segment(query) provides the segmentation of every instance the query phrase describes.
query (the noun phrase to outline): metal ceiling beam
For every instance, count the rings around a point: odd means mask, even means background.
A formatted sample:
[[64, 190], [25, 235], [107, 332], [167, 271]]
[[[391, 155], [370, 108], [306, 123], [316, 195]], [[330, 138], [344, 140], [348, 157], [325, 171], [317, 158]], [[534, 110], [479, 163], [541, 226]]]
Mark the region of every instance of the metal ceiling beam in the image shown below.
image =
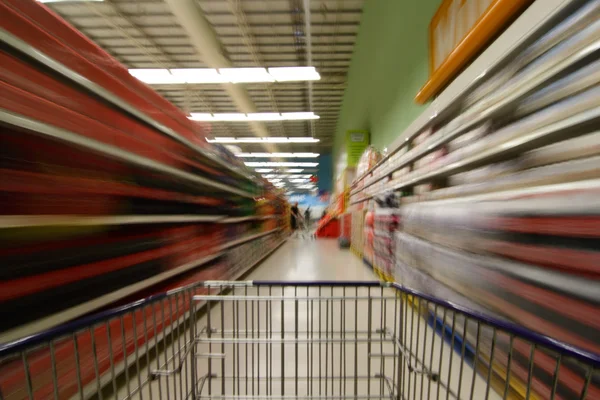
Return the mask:
[[[248, 10], [244, 13], [249, 16], [289, 15], [289, 11], [283, 10], [255, 11]], [[213, 11], [211, 12], [204, 12], [205, 16], [210, 17], [228, 16], [232, 14], [226, 11]], [[336, 10], [335, 13], [344, 14], [362, 14], [362, 9], [342, 9], [340, 10]], [[145, 11], [143, 15], [153, 17], [168, 17], [168, 15], [163, 12], [151, 12]], [[95, 14], [76, 14], [76, 18], [86, 19], [95, 18]], [[322, 10], [318, 9], [314, 9], [310, 11], [315, 14], [322, 13]], [[142, 2], [138, 0], [136, 2], [136, 6], [140, 6]], [[302, 9], [299, 13], [303, 13]], [[328, 11], [328, 14], [333, 13]], [[124, 13], [126, 15], [130, 15], [125, 13]]]
[[[125, 20], [129, 26], [135, 29], [142, 34], [144, 38], [151, 45], [149, 47], [132, 37], [123, 29], [110, 18], [110, 16], [105, 14], [97, 4], [87, 3], [88, 7], [92, 9], [94, 13], [101, 17], [119, 31], [138, 48], [152, 57], [166, 68], [172, 67], [177, 65], [177, 61], [158, 44], [145, 34], [145, 31], [138, 26], [129, 18], [121, 13], [119, 6], [110, 0], [108, 0], [104, 3], [110, 5], [113, 13], [119, 16]], [[194, 107], [196, 112], [203, 112], [207, 111], [211, 113], [215, 112], [214, 106], [209, 99], [201, 95], [199, 91], [190, 91], [186, 89], [184, 91], [185, 101], [181, 108], [186, 112], [191, 112], [192, 97], [200, 102], [202, 108], [199, 110]], [[230, 130], [229, 124], [225, 124], [225, 129]], [[158, 54], [152, 53], [153, 50], [158, 52]], [[156, 56], [161, 58], [157, 60]], [[197, 104], [194, 101], [194, 106]], [[170, 67], [168, 64], [172, 64]]]
[[[229, 68], [233, 66], [224, 53], [222, 46], [210, 24], [205, 17], [199, 5], [193, 0], [165, 0], [172, 12], [183, 28], [188, 34], [192, 43], [196, 48], [203, 59], [202, 61], [211, 68]], [[256, 112], [256, 107], [245, 89], [240, 85], [228, 84], [223, 85], [241, 113], [251, 113]], [[253, 121], [248, 123], [255, 134], [261, 137], [266, 137], [270, 135], [266, 127], [263, 123]], [[276, 152], [276, 146], [269, 144], [265, 144], [265, 148], [269, 151]]]
[[[260, 66], [265, 66], [264, 60], [262, 60], [257, 49], [247, 22], [246, 16], [239, 0], [228, 0], [228, 4], [231, 12], [236, 19], [238, 27], [242, 33], [242, 38], [247, 49], [252, 61]], [[269, 84], [263, 85], [263, 87], [267, 94], [272, 107], [272, 111], [279, 113], [278, 104]], [[280, 121], [278, 125], [280, 135], [285, 137], [285, 131]], [[231, 53], [229, 53], [230, 57]]]
[[[354, 32], [344, 33], [341, 32], [336, 34], [332, 33], [324, 33], [312, 34], [313, 38], [327, 38], [335, 36], [340, 37], [356, 37], [357, 33]], [[292, 34], [279, 34], [275, 37], [271, 34], [267, 34], [255, 33], [253, 36], [256, 38], [270, 38], [268, 39], [278, 38], [287, 39], [296, 37]], [[159, 38], [176, 39], [190, 39], [186, 36], [184, 36], [177, 34], [161, 34]], [[241, 39], [243, 36], [236, 34], [228, 34], [224, 33], [219, 35], [221, 39]], [[122, 39], [122, 36], [98, 36], [93, 38], [95, 40], [109, 40]], [[137, 39], [142, 39], [145, 37], [141, 35]], [[76, 17], [72, 20], [76, 21]], [[97, 28], [91, 28], [94, 29], [99, 29]]]

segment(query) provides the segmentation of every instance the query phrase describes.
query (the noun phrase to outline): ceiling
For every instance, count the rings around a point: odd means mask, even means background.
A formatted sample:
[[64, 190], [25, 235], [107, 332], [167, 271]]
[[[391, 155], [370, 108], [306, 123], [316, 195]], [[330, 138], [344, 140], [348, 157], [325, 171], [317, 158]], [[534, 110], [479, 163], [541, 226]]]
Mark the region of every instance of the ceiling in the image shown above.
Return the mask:
[[[270, 136], [315, 136], [321, 142], [313, 144], [277, 144], [281, 151], [326, 153], [331, 150], [338, 115], [340, 110], [347, 73], [357, 34], [364, 0], [310, 0], [310, 30], [311, 54], [309, 58], [304, 15], [303, 0], [197, 0], [206, 18], [213, 28], [226, 56], [234, 67], [268, 67], [305, 66], [311, 56], [313, 65], [321, 75], [321, 80], [312, 82], [312, 110], [310, 106], [309, 82], [299, 82], [243, 84], [258, 112], [292, 112], [313, 111], [321, 117], [315, 121], [293, 121], [265, 122]], [[179, 23], [164, 0], [106, 0], [101, 2], [81, 1], [46, 3], [51, 8], [129, 68], [207, 68], [186, 32]], [[155, 85], [155, 89], [166, 98], [186, 112], [213, 113], [239, 112], [231, 98], [220, 84]], [[254, 136], [250, 125], [244, 122], [214, 122], [212, 126], [212, 135], [229, 137]], [[240, 145], [245, 153], [265, 151], [259, 144]]]

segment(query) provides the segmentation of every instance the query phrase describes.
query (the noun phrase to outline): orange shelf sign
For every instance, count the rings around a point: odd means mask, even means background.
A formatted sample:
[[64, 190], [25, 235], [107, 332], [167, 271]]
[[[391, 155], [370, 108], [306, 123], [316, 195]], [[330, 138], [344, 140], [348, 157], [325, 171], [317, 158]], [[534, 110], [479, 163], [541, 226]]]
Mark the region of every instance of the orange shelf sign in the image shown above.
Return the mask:
[[439, 93], [452, 79], [456, 77], [463, 67], [475, 57], [507, 24], [530, 4], [534, 0], [444, 0], [431, 21], [429, 27], [429, 50], [430, 78], [417, 94], [415, 100], [418, 104], [423, 104]]

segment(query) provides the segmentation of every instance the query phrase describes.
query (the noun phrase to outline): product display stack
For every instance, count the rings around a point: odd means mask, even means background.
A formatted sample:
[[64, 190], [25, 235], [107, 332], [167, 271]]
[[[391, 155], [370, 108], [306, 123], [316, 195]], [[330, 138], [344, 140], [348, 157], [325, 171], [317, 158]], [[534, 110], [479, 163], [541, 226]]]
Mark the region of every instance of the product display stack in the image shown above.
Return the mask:
[[[373, 207], [377, 199], [389, 192], [402, 193], [400, 208], [400, 230], [394, 235], [395, 259], [393, 279], [436, 296], [507, 319], [584, 350], [600, 354], [600, 338], [597, 333], [600, 326], [600, 254], [597, 243], [600, 236], [600, 60], [600, 3], [596, 1], [571, 1], [569, 7], [560, 8], [532, 31], [526, 20], [545, 2], [537, 2], [490, 46], [489, 52], [497, 51], [519, 28], [527, 38], [485, 69], [466, 69], [472, 79], [452, 100], [444, 95], [408, 128], [386, 158], [356, 181], [351, 192], [350, 207]], [[512, 349], [506, 341], [494, 350], [493, 370], [511, 370], [510, 378], [498, 373], [503, 385], [519, 385], [531, 379], [525, 361], [530, 349], [520, 344]], [[532, 367], [536, 396], [549, 399], [553, 388], [543, 369], [554, 362], [547, 353], [541, 352]], [[555, 385], [563, 398], [576, 397], [583, 387], [584, 379], [562, 377]], [[377, 213], [374, 209], [374, 261], [364, 256], [371, 265], [377, 265], [377, 249], [385, 248], [385, 241], [377, 241]], [[460, 339], [474, 346], [476, 326], [467, 326]], [[593, 382], [587, 390], [593, 396], [600, 396], [599, 386]], [[452, 316], [438, 316], [448, 327], [453, 326]], [[560, 365], [574, 375], [578, 366]], [[449, 90], [465, 84], [465, 78], [450, 85]]]
[[351, 250], [361, 259], [363, 254], [364, 248], [364, 234], [365, 218], [366, 210], [351, 211], [352, 218], [351, 227]]
[[394, 235], [398, 227], [400, 218], [398, 209], [388, 208], [377, 208], [374, 212], [373, 247], [373, 267], [388, 280], [393, 280], [395, 261], [396, 260], [395, 253], [396, 248], [394, 240]]

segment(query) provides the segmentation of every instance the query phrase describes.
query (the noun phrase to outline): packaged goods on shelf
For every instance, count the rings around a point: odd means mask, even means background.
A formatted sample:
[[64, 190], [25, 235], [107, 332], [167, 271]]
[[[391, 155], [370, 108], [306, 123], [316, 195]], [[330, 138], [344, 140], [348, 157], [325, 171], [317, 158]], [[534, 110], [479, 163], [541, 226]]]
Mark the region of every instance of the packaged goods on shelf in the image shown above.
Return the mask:
[[368, 171], [381, 159], [381, 153], [372, 146], [368, 146], [363, 153], [360, 158], [356, 168], [356, 177], [360, 177], [364, 175]]
[[357, 210], [352, 212], [351, 235], [351, 245], [354, 250], [362, 257], [363, 252], [364, 248], [364, 241], [363, 237], [365, 222], [365, 210]]
[[[509, 260], [504, 260], [486, 255], [479, 255], [456, 249], [450, 249], [403, 233], [403, 240], [413, 242], [410, 246], [402, 247], [414, 251], [410, 258], [412, 266], [420, 269], [434, 279], [487, 307], [534, 330], [542, 330], [548, 335], [592, 351], [598, 351], [600, 344], [594, 333], [599, 321], [585, 317], [574, 307], [586, 308], [591, 313], [598, 301], [597, 284], [585, 278], [558, 271]], [[570, 323], [570, 330], [564, 330], [562, 320]]]
[[448, 181], [449, 185], [453, 186], [480, 183], [487, 180], [516, 172], [522, 168], [520, 160], [510, 160], [492, 164], [465, 172], [450, 176]]
[[596, 131], [577, 138], [559, 142], [554, 144], [542, 147], [524, 154], [520, 159], [520, 165], [524, 168], [529, 168], [578, 159], [600, 155], [600, 132]]
[[[221, 262], [215, 269], [210, 263], [221, 259], [223, 250], [252, 234], [275, 234], [282, 224], [281, 219], [263, 217], [280, 214], [285, 200], [271, 197], [260, 180], [225, 148], [216, 148], [206, 140], [207, 127], [189, 119], [187, 115], [130, 74], [127, 69], [99, 47], [38, 2], [9, 0], [0, 4], [4, 50], [0, 55], [0, 75], [3, 94], [0, 98], [1, 140], [0, 221], [0, 256], [5, 264], [1, 306], [9, 313], [0, 325], [0, 343], [46, 329], [126, 299], [131, 299], [170, 282], [181, 282], [208, 269], [225, 279], [230, 275]], [[254, 199], [267, 197], [274, 203], [269, 206], [257, 205]], [[24, 307], [31, 311], [18, 313]]]
[[510, 58], [510, 62], [506, 63], [503, 69], [497, 72], [478, 87], [466, 98], [465, 103], [467, 105], [473, 104], [497, 90], [520, 70], [549, 49], [572, 36], [582, 29], [588, 26], [596, 20], [599, 7], [598, 2], [590, 1], [585, 6], [566, 18], [552, 29], [540, 37], [527, 49]]
[[491, 129], [490, 123], [484, 123], [484, 124], [474, 129], [468, 131], [456, 138], [452, 140], [448, 143], [448, 152], [453, 153], [459, 151], [466, 146], [474, 143], [482, 139], [485, 135], [489, 133]]
[[445, 148], [441, 148], [421, 158], [414, 163], [414, 169], [423, 172], [428, 172], [433, 170], [439, 166], [445, 164], [446, 162], [445, 158], [447, 154], [447, 150]]
[[370, 211], [366, 213], [364, 231], [365, 239], [364, 250], [365, 258], [376, 268], [381, 272], [388, 276], [392, 276], [394, 269], [394, 254], [395, 248], [393, 235], [399, 224], [398, 210], [394, 208], [377, 208], [373, 211]]
[[[373, 171], [373, 176], [392, 176], [388, 184], [378, 185], [383, 179], [374, 179], [366, 189], [353, 192], [350, 203], [372, 204], [387, 192], [404, 191], [400, 207], [402, 224], [395, 238], [395, 279], [408, 281], [428, 291], [432, 287], [452, 294], [464, 305], [466, 299], [486, 313], [491, 312], [578, 347], [595, 352], [600, 351], [600, 342], [594, 332], [600, 327], [598, 318], [586, 316], [600, 314], [599, 252], [597, 242], [600, 237], [600, 154], [598, 149], [600, 145], [600, 81], [599, 2], [576, 2], [564, 14], [547, 24], [494, 68], [487, 69], [468, 90], [455, 98], [443, 108], [437, 100], [419, 120], [421, 127], [410, 126], [399, 141], [403, 154], [393, 163], [387, 162]], [[372, 232], [374, 250], [370, 262], [384, 264], [385, 243], [378, 238], [381, 229]], [[561, 382], [565, 398], [576, 392], [574, 383]], [[545, 382], [537, 388], [540, 398], [546, 398], [551, 390]], [[475, 335], [469, 329], [464, 333], [469, 344], [475, 344]], [[506, 368], [506, 353], [494, 363]]]

